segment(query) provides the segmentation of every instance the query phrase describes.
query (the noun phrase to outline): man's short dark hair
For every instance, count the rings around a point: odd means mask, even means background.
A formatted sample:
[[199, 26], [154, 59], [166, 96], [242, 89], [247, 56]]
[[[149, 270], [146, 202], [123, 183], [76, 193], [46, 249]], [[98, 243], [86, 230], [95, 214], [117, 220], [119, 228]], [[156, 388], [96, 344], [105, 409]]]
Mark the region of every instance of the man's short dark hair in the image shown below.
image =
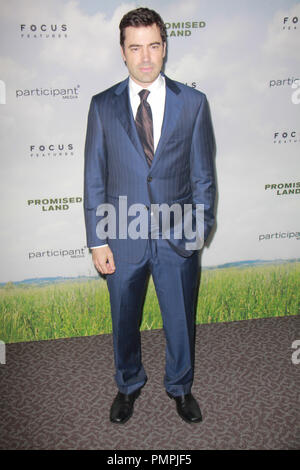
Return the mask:
[[125, 28], [130, 26], [134, 27], [145, 26], [150, 26], [155, 23], [159, 27], [161, 36], [163, 43], [166, 43], [167, 34], [165, 25], [160, 15], [156, 12], [147, 8], [142, 8], [142, 7], [133, 10], [124, 15], [121, 21], [119, 26], [120, 32], [120, 44], [124, 49], [125, 33]]

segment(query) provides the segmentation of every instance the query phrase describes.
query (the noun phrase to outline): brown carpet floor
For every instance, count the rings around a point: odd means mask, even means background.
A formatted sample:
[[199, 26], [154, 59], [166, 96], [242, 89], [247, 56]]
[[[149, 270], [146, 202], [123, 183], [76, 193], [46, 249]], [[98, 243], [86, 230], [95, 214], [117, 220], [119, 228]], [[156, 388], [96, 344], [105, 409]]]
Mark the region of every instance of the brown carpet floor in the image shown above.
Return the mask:
[[11, 344], [6, 345], [6, 365], [0, 365], [0, 449], [87, 449], [132, 450], [255, 449], [300, 449], [299, 416], [299, 380], [300, 366], [292, 363], [292, 342], [300, 338], [300, 327], [299, 316], [285, 317], [203, 325], [196, 325], [196, 363], [193, 393], [198, 400], [203, 414], [203, 422], [191, 425], [181, 420], [175, 411], [175, 402], [166, 395], [163, 386], [165, 340], [163, 330], [142, 331], [143, 361], [149, 379], [135, 405], [135, 411], [131, 419], [123, 426], [112, 424], [109, 420], [109, 409], [116, 392], [113, 361], [112, 335], [105, 335]]

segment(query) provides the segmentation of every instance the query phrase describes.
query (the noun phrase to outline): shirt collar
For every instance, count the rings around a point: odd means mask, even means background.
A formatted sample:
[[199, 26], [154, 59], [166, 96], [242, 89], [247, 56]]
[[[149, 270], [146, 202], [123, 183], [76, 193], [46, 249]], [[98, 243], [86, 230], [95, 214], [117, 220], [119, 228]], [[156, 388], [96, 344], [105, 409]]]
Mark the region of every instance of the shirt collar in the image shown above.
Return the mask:
[[[150, 91], [151, 92], [155, 92], [157, 91], [164, 86], [165, 82], [165, 80], [161, 73], [159, 75], [155, 81], [149, 86], [146, 89]], [[132, 97], [136, 96], [141, 90], [145, 88], [139, 85], [130, 77], [129, 78], [129, 87], [130, 93]]]

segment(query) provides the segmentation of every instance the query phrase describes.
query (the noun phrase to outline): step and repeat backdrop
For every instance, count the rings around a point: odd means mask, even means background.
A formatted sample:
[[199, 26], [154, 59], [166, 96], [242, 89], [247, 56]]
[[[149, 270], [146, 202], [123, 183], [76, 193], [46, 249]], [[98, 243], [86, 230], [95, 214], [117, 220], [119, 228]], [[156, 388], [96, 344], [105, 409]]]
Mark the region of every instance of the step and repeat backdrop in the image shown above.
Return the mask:
[[[128, 76], [120, 54], [118, 25], [124, 13], [141, 5], [157, 10], [165, 21], [168, 33], [168, 50], [165, 72], [168, 76], [206, 93], [210, 105], [217, 147], [215, 164], [218, 190], [216, 207], [217, 223], [209, 244], [202, 251], [202, 276], [198, 303], [197, 322], [227, 321], [270, 316], [297, 314], [299, 305], [300, 211], [300, 124], [299, 116], [300, 106], [300, 2], [295, 0], [226, 0], [176, 0], [136, 2], [93, 0], [1, 0], [0, 42], [1, 224], [0, 243], [1, 257], [0, 290], [1, 298], [0, 339], [10, 342], [105, 333], [111, 331], [106, 281], [97, 276], [86, 243], [83, 210], [83, 180], [84, 146], [88, 110], [91, 96]], [[150, 282], [145, 305], [142, 328], [162, 328], [154, 287]]]

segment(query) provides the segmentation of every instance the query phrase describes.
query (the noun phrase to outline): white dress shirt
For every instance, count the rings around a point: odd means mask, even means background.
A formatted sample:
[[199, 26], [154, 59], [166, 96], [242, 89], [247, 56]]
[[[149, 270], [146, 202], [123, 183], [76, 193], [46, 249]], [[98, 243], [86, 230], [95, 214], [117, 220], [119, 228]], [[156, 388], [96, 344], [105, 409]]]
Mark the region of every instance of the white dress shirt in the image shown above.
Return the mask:
[[[160, 139], [165, 107], [166, 87], [165, 82], [165, 78], [160, 74], [154, 82], [146, 89], [150, 91], [147, 101], [151, 107], [153, 124], [153, 129], [154, 151], [155, 152]], [[145, 88], [136, 83], [130, 76], [129, 79], [129, 95], [131, 107], [134, 118], [136, 117], [137, 110], [139, 106], [141, 101], [140, 97], [138, 93]], [[99, 246], [95, 246], [90, 248], [96, 248]], [[100, 246], [108, 246], [106, 244]]]
[[[147, 89], [150, 93], [147, 99], [147, 101], [150, 105], [152, 113], [153, 127], [154, 151], [155, 153], [160, 137], [164, 114], [165, 102], [166, 89], [165, 84], [165, 78], [160, 74], [157, 78]], [[129, 81], [129, 94], [132, 112], [135, 119], [137, 111], [141, 101], [138, 93], [145, 88], [134, 82], [130, 76]]]

